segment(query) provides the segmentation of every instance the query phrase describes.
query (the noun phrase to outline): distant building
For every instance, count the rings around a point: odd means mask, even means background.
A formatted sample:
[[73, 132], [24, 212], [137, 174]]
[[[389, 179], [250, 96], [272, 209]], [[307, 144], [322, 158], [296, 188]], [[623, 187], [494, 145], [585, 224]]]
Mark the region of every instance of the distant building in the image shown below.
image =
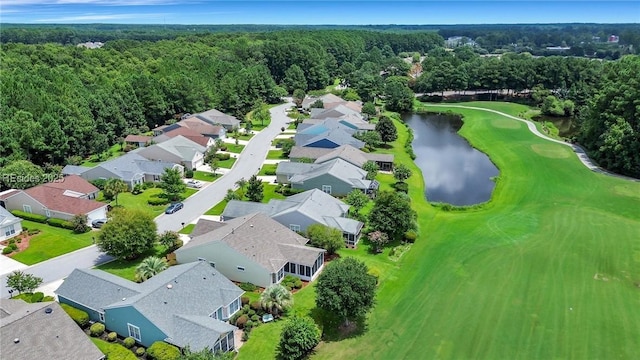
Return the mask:
[[615, 35], [610, 35], [608, 38], [607, 42], [610, 43], [618, 43], [619, 41], [619, 36]]
[[455, 36], [453, 37], [449, 37], [445, 42], [446, 47], [451, 48], [462, 46], [466, 45], [474, 47], [478, 44], [473, 40], [467, 37], [461, 36]]
[[104, 44], [101, 42], [84, 42], [86, 43], [81, 43], [77, 44], [77, 47], [84, 47], [90, 49], [94, 49], [101, 48]]
[[550, 46], [546, 47], [546, 50], [553, 51], [566, 51], [570, 49], [570, 47], [562, 46]]

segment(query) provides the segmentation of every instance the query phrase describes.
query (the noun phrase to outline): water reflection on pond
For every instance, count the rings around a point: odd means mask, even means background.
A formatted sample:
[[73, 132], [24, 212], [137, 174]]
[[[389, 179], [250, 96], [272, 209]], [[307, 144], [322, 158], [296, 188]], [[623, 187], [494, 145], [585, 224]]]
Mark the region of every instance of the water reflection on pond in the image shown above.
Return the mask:
[[456, 117], [434, 114], [404, 114], [403, 119], [414, 131], [413, 149], [417, 157], [415, 161], [422, 171], [426, 186], [426, 199], [431, 202], [441, 202], [459, 206], [478, 204], [489, 200], [495, 184], [491, 178], [498, 175], [499, 171], [485, 154], [471, 147], [468, 142], [456, 133], [462, 125], [462, 120]]

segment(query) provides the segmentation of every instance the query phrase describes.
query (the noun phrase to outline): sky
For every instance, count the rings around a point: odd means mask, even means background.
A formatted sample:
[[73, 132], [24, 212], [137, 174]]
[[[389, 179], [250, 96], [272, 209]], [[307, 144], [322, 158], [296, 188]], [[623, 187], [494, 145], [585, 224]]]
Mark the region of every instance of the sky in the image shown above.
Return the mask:
[[31, 23], [35, 24], [58, 23], [178, 24], [290, 24], [313, 25], [324, 24], [347, 25], [398, 24], [434, 25], [447, 24], [502, 24], [525, 23], [640, 23], [640, 0], [612, 1], [551, 1], [529, 0], [491, 1], [484, 0], [466, 1], [459, 0], [439, 1], [426, 0], [408, 1], [340, 1], [330, 0], [318, 1], [308, 0], [266, 1], [168, 0], [0, 0], [0, 23]]

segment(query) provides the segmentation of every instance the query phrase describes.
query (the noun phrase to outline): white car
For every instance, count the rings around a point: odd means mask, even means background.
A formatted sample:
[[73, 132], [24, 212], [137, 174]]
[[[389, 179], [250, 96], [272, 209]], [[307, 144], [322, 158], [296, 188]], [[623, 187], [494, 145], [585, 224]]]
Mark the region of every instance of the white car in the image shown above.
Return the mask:
[[203, 185], [201, 181], [197, 180], [190, 180], [185, 184], [189, 187], [196, 188], [201, 188]]

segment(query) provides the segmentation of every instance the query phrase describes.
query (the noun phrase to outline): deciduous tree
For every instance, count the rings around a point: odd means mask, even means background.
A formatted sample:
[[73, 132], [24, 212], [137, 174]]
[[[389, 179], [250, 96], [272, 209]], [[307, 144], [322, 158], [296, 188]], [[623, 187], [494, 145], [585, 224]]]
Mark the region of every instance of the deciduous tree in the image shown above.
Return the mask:
[[399, 239], [406, 231], [415, 227], [416, 212], [411, 207], [409, 197], [402, 193], [393, 191], [383, 191], [379, 193], [374, 201], [374, 205], [369, 215], [369, 225], [372, 229], [381, 231], [389, 235], [390, 239]]
[[320, 342], [321, 331], [311, 317], [296, 317], [287, 320], [282, 331], [278, 348], [278, 354], [280, 359], [289, 360], [297, 360], [306, 358], [313, 349]]
[[134, 259], [153, 247], [157, 239], [157, 226], [151, 215], [144, 211], [135, 209], [118, 209], [112, 211], [112, 217], [109, 222], [103, 225], [102, 229], [98, 236], [96, 243], [99, 249], [114, 257], [121, 259]]
[[412, 171], [406, 165], [402, 164], [395, 164], [394, 167], [393, 171], [393, 175], [396, 180], [400, 182], [403, 182], [412, 176]]
[[368, 273], [368, 268], [364, 263], [351, 257], [347, 257], [332, 261], [325, 268], [318, 278], [316, 286], [316, 307], [337, 315], [344, 319], [346, 326], [353, 320], [369, 311], [374, 304], [376, 283], [376, 278]]
[[344, 248], [345, 244], [341, 230], [317, 223], [308, 226], [306, 232], [311, 244], [314, 246], [326, 249], [328, 254], [334, 254], [338, 250]]
[[353, 189], [347, 196], [344, 200], [344, 202], [352, 206], [355, 211], [355, 213], [359, 213], [362, 208], [370, 201], [370, 198], [362, 191], [358, 189]]
[[362, 169], [366, 171], [367, 171], [366, 179], [371, 180], [375, 179], [379, 170], [379, 168], [378, 164], [374, 161], [368, 160], [363, 164]]
[[7, 276], [7, 287], [16, 290], [20, 293], [26, 292], [28, 293], [32, 292], [42, 284], [43, 280], [42, 278], [34, 276], [33, 274], [23, 272], [19, 270], [15, 270]]

